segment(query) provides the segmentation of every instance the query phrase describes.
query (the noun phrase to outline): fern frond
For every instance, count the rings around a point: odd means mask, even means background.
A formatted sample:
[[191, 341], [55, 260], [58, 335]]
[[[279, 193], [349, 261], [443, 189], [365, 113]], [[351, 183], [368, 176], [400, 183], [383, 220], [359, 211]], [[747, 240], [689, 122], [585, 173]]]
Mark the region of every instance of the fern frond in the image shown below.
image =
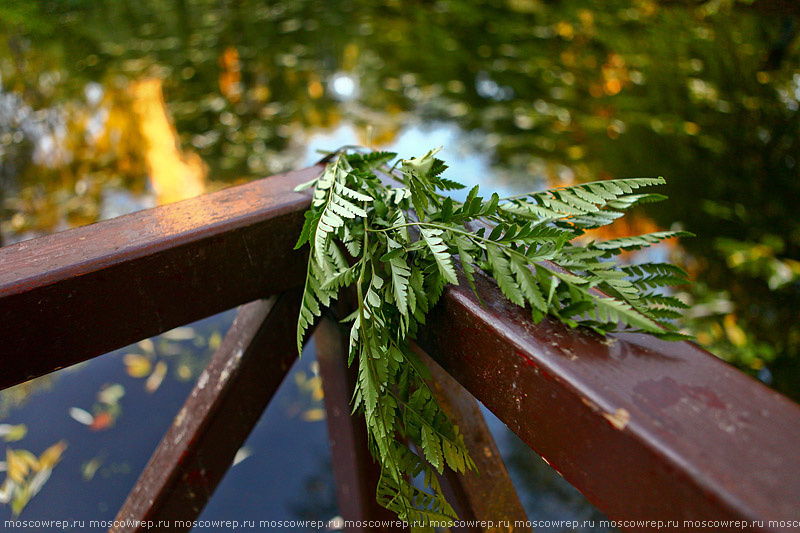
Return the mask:
[[612, 298], [590, 295], [592, 302], [595, 306], [594, 312], [590, 313], [601, 323], [608, 324], [615, 329], [619, 323], [629, 326], [641, 331], [656, 334], [662, 333], [663, 330], [659, 324], [636, 310], [629, 304], [623, 301]]
[[487, 242], [486, 247], [487, 261], [488, 267], [504, 295], [511, 301], [521, 306], [525, 306], [525, 301], [523, 292], [517, 284], [516, 280], [512, 277], [508, 259], [498, 246]]
[[[431, 374], [409, 345], [448, 283], [459, 283], [452, 254], [457, 255], [464, 277], [477, 295], [475, 271], [481, 267], [494, 278], [505, 297], [517, 305], [530, 307], [535, 322], [549, 314], [572, 326], [584, 325], [602, 333], [623, 329], [646, 332], [667, 339], [685, 338], [671, 322], [686, 305], [675, 297], [655, 291], [685, 282], [687, 273], [671, 265], [655, 263], [620, 267], [608, 259], [620, 252], [641, 248], [686, 232], [662, 232], [580, 245], [572, 242], [588, 229], [612, 223], [633, 205], [664, 199], [661, 195], [639, 193], [638, 188], [664, 183], [661, 178], [611, 180], [571, 186], [503, 199], [494, 193], [485, 201], [475, 185], [461, 204], [436, 192], [464, 187], [442, 175], [448, 167], [431, 151], [419, 158], [399, 160], [401, 187], [384, 186], [375, 173], [397, 155], [392, 153], [337, 153], [319, 177], [304, 185], [315, 189], [296, 247], [309, 246], [310, 252], [297, 330], [298, 351], [308, 330], [344, 287], [355, 285], [357, 309], [343, 321], [350, 322], [348, 365], [357, 364], [357, 378], [352, 397], [353, 412], [361, 413], [366, 421], [369, 449], [382, 468], [376, 496], [380, 504], [419, 526], [457, 517], [445, 498], [437, 477], [447, 468], [462, 473], [475, 468], [462, 436], [440, 407], [427, 382]], [[471, 233], [464, 229], [477, 222], [494, 222], [495, 228]]]
[[657, 305], [679, 309], [687, 309], [690, 307], [678, 298], [674, 296], [672, 296], [654, 293], [641, 294], [639, 300], [650, 305]]
[[530, 219], [558, 219], [566, 216], [578, 218], [578, 224], [582, 226], [595, 227], [609, 223], [617, 216], [613, 211], [599, 212], [604, 207], [623, 210], [640, 201], [657, 200], [655, 195], [640, 195], [626, 199], [626, 195], [641, 187], [664, 184], [663, 178], [633, 178], [601, 181], [559, 188], [520, 196], [500, 205], [500, 211]]
[[547, 306], [534, 274], [529, 268], [529, 263], [525, 261], [518, 255], [511, 255], [509, 265], [511, 272], [515, 275], [517, 284], [525, 298], [533, 307], [542, 313], [547, 313]]
[[452, 260], [447, 247], [444, 243], [442, 236], [442, 230], [434, 228], [430, 228], [420, 227], [420, 233], [424, 241], [427, 245], [436, 262], [440, 273], [445, 280], [450, 283], [457, 284], [458, 282]]
[[355, 168], [367, 170], [372, 170], [386, 164], [397, 156], [397, 154], [393, 152], [381, 151], [377, 151], [364, 154], [349, 154], [347, 157], [348, 162]]
[[444, 178], [440, 178], [439, 181], [440, 189], [445, 190], [460, 190], [465, 188], [465, 185], [455, 181]]
[[444, 466], [443, 453], [441, 449], [441, 444], [436, 434], [423, 425], [421, 432], [421, 442], [423, 451], [428, 462], [441, 474]]
[[398, 309], [402, 315], [408, 315], [408, 289], [411, 272], [403, 258], [397, 257], [389, 260], [392, 277], [392, 284], [394, 299]]
[[663, 231], [622, 238], [601, 241], [593, 243], [593, 247], [601, 250], [617, 252], [625, 250], [636, 250], [656, 244], [663, 240], [679, 237], [688, 236], [693, 236], [692, 233], [684, 231]]
[[303, 341], [306, 333], [310, 327], [321, 314], [321, 307], [325, 305], [329, 305], [331, 299], [336, 293], [322, 287], [323, 283], [323, 277], [317, 265], [309, 258], [306, 277], [297, 327], [297, 344], [298, 354], [302, 354]]

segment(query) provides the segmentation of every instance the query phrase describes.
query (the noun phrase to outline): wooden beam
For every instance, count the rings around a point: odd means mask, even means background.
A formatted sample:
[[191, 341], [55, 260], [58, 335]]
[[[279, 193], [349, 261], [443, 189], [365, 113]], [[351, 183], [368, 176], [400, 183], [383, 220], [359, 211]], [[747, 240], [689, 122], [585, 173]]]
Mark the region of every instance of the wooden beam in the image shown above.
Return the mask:
[[189, 531], [177, 521], [191, 521], [197, 518], [248, 436], [296, 358], [297, 352], [292, 332], [299, 312], [300, 290], [243, 305], [226, 336], [145, 468], [116, 518], [116, 527], [111, 528], [111, 533], [128, 533], [156, 529], [174, 531]]
[[[747, 531], [790, 531], [787, 527], [767, 522], [796, 516], [800, 505], [800, 407], [689, 342], [665, 342], [648, 336], [629, 334], [604, 337], [582, 328], [572, 329], [550, 318], [534, 326], [528, 311], [507, 301], [492, 280], [480, 275], [475, 283], [486, 305], [482, 307], [466, 283], [448, 288], [439, 305], [431, 311], [425, 328], [421, 328], [420, 345], [444, 368], [610, 518], [618, 520], [677, 520], [685, 528], [682, 520], [744, 520]], [[653, 528], [628, 524], [623, 530], [644, 531]]]
[[307, 252], [293, 250], [310, 197], [293, 192], [293, 187], [320, 174], [321, 165], [264, 179], [192, 199], [0, 248], [0, 339], [4, 339], [0, 355], [0, 388], [5, 388], [247, 302], [286, 290], [303, 282]]
[[474, 397], [440, 366], [419, 348], [414, 348], [430, 370], [433, 378], [431, 383], [434, 395], [452, 422], [460, 428], [467, 448], [478, 470], [462, 475], [446, 470], [448, 483], [451, 487], [454, 503], [459, 511], [459, 518], [465, 522], [478, 523], [474, 526], [451, 528], [454, 533], [461, 531], [517, 533], [531, 532], [532, 528], [524, 525], [528, 519], [507, 472], [498, 448]]

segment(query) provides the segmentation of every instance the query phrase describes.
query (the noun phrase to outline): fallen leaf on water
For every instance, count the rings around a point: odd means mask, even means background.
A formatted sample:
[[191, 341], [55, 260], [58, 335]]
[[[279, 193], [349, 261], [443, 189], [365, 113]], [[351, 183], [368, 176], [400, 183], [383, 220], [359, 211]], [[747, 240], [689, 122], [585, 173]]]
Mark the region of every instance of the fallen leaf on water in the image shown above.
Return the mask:
[[40, 491], [43, 486], [50, 477], [52, 473], [52, 468], [44, 468], [35, 474], [31, 480], [29, 484], [29, 490], [31, 497]]
[[0, 489], [0, 503], [10, 503], [13, 516], [18, 516], [31, 499], [38, 493], [50, 478], [54, 467], [59, 461], [67, 445], [65, 441], [60, 441], [46, 449], [38, 458], [28, 450], [13, 450], [9, 447], [6, 451], [6, 458], [7, 476]]
[[67, 447], [67, 442], [62, 440], [55, 444], [54, 444], [44, 451], [39, 458], [40, 469], [52, 469], [60, 460], [63, 453]]
[[179, 343], [174, 342], [167, 339], [160, 339], [158, 346], [158, 351], [160, 355], [167, 356], [174, 356], [183, 354], [187, 352], [185, 348]]
[[140, 348], [144, 351], [148, 353], [154, 354], [155, 352], [155, 347], [153, 343], [150, 339], [145, 339], [137, 343]]
[[250, 448], [246, 447], [241, 447], [237, 451], [233, 460], [232, 466], [235, 466], [249, 457], [254, 453]]
[[110, 405], [116, 405], [125, 394], [125, 390], [123, 386], [119, 384], [110, 384], [101, 388], [97, 395], [98, 402]]
[[12, 425], [8, 424], [0, 424], [0, 436], [7, 442], [15, 442], [21, 440], [26, 436], [28, 429], [25, 424]]
[[216, 350], [220, 347], [222, 340], [222, 336], [220, 332], [215, 332], [209, 337], [208, 345], [211, 350]]
[[104, 461], [104, 457], [98, 456], [82, 464], [81, 469], [81, 473], [83, 478], [87, 481], [91, 481], [95, 475], [97, 471], [102, 465]]
[[15, 483], [20, 484], [24, 482], [25, 478], [29, 472], [30, 468], [29, 464], [20, 457], [14, 450], [7, 448], [6, 452], [7, 474], [7, 478]]
[[161, 385], [163, 381], [167, 371], [167, 366], [165, 362], [159, 361], [156, 366], [152, 374], [148, 378], [145, 384], [145, 388], [146, 392], [151, 393], [155, 392]]
[[126, 371], [131, 377], [138, 378], [142, 378], [150, 374], [152, 365], [148, 358], [139, 354], [129, 353], [124, 356], [123, 360], [126, 367]]
[[0, 503], [6, 504], [10, 502], [12, 497], [13, 491], [15, 485], [8, 477], [0, 487]]
[[184, 381], [188, 381], [192, 377], [192, 373], [190, 368], [187, 365], [183, 364], [178, 367], [177, 373], [179, 378]]
[[324, 409], [318, 408], [313, 408], [307, 410], [303, 412], [301, 417], [303, 421], [309, 422], [313, 422], [320, 421], [325, 419], [326, 413]]
[[114, 422], [113, 418], [106, 410], [97, 414], [93, 419], [90, 429], [97, 431], [103, 430], [109, 428]]
[[28, 486], [16, 486], [16, 490], [14, 490], [11, 505], [12, 512], [14, 516], [18, 516], [33, 496]]
[[324, 396], [324, 392], [320, 382], [320, 386], [319, 386], [312, 390], [311, 394], [312, 398], [312, 400], [316, 401], [320, 401], [323, 400]]
[[69, 415], [75, 420], [80, 423], [89, 426], [93, 425], [94, 420], [94, 416], [88, 412], [83, 409], [76, 407], [72, 407], [69, 411]]
[[37, 471], [40, 467], [40, 461], [34, 454], [27, 450], [19, 449], [14, 452], [19, 459], [28, 465], [32, 469]]
[[163, 338], [175, 341], [188, 340], [193, 339], [196, 334], [194, 329], [190, 327], [179, 327], [162, 334]]

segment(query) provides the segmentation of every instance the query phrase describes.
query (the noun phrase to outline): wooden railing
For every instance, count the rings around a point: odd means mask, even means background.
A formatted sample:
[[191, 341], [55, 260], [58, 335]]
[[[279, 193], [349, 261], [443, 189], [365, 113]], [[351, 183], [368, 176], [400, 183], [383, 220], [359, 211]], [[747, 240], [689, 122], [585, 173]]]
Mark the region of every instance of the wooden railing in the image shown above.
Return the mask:
[[[292, 340], [307, 251], [292, 249], [310, 199], [292, 188], [321, 172], [321, 165], [229, 188], [209, 195], [0, 248], [0, 329], [3, 388], [96, 356], [212, 314], [246, 303], [134, 488], [118, 517], [138, 520], [192, 519], [199, 513], [296, 356]], [[489, 277], [476, 280], [484, 307], [464, 285], [448, 287], [417, 342], [447, 372], [436, 372], [440, 384], [453, 377], [613, 520], [626, 520], [623, 530], [646, 531], [656, 528], [636, 520], [679, 521], [681, 530], [702, 529], [682, 521], [742, 520], [747, 531], [791, 531], [784, 520], [800, 520], [800, 407], [691, 343], [671, 343], [632, 333], [605, 337], [547, 319], [534, 326], [527, 311], [508, 302]], [[374, 502], [374, 469], [366, 453], [362, 427], [348, 422], [349, 389], [338, 327], [323, 320], [315, 334], [325, 391], [332, 445], [341, 509], [346, 520], [387, 516]], [[480, 457], [481, 478], [450, 479], [447, 485], [463, 516], [514, 522], [526, 519], [473, 399], [454, 384], [439, 387], [441, 400], [472, 434], [473, 457]]]

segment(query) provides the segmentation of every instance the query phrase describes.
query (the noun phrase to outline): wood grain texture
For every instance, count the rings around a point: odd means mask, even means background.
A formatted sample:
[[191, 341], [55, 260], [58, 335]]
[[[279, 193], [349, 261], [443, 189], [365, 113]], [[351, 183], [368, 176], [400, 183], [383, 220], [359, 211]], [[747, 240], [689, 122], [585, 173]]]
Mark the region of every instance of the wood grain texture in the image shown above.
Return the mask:
[[260, 180], [196, 198], [0, 248], [0, 338], [5, 339], [0, 352], [0, 389], [127, 345], [206, 316], [300, 285], [304, 281], [307, 251], [293, 251], [310, 197], [292, 191], [293, 187], [318, 175], [323, 168], [319, 166]]
[[440, 366], [415, 345], [415, 349], [432, 373], [431, 387], [439, 404], [454, 424], [459, 427], [470, 455], [477, 467], [477, 472], [471, 471], [462, 475], [446, 469], [446, 480], [452, 492], [452, 498], [448, 497], [459, 510], [459, 518], [466, 522], [478, 522], [478, 526], [450, 528], [453, 533], [465, 532], [488, 533], [523, 533], [533, 531], [530, 527], [518, 525], [526, 522], [527, 518], [494, 439], [474, 397]]
[[[482, 307], [465, 283], [448, 289], [421, 332], [420, 345], [459, 382], [612, 519], [683, 520], [737, 519], [763, 521], [763, 527], [748, 525], [748, 531], [790, 531], [787, 527], [770, 526], [767, 520], [787, 520], [800, 510], [800, 407], [689, 342], [671, 343], [643, 335], [629, 334], [603, 337], [583, 328], [572, 329], [550, 318], [534, 325], [527, 311], [505, 300], [494, 282], [480, 275], [476, 282], [486, 306]], [[629, 531], [650, 531], [650, 527], [628, 527]]]

